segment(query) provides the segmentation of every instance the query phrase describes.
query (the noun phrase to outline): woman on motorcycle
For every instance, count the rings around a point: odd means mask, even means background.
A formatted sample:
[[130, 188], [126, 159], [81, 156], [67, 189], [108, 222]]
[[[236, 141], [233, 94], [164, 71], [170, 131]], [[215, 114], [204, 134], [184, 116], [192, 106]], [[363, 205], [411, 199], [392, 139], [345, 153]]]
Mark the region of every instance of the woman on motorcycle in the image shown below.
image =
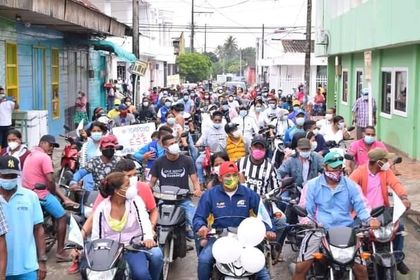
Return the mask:
[[345, 119], [341, 116], [335, 116], [332, 120], [331, 124], [330, 124], [325, 127], [320, 132], [324, 137], [326, 142], [333, 141], [335, 141], [337, 144], [343, 140], [347, 140], [350, 139], [350, 135], [346, 128]]
[[21, 132], [15, 129], [10, 129], [7, 133], [6, 137], [8, 146], [7, 147], [2, 149], [0, 153], [0, 156], [8, 156], [6, 155], [12, 156], [18, 159], [20, 164], [20, 170], [24, 169], [23, 168], [24, 162], [26, 158], [30, 153], [26, 145], [22, 143], [22, 136]]
[[[153, 238], [153, 231], [143, 200], [135, 194], [127, 193], [129, 185], [129, 179], [123, 172], [113, 172], [107, 176], [103, 183], [103, 191], [107, 198], [99, 204], [93, 216], [92, 240], [101, 239], [111, 239], [129, 246], [131, 241], [135, 237], [142, 236], [142, 243], [147, 248], [153, 248], [156, 244]], [[148, 267], [148, 262], [145, 252], [140, 251], [134, 252], [124, 252], [124, 257], [128, 264], [131, 272], [132, 279], [137, 280], [147, 280], [151, 279]]]
[[211, 165], [211, 176], [209, 181], [207, 185], [207, 189], [211, 189], [212, 187], [221, 183], [219, 180], [218, 173], [219, 175], [219, 169], [220, 165], [224, 162], [229, 161], [229, 157], [226, 152], [222, 151], [224, 152], [217, 152], [212, 155], [210, 159]]
[[105, 124], [98, 122], [93, 122], [90, 126], [87, 132], [89, 137], [88, 138], [88, 139], [83, 145], [81, 149], [79, 162], [81, 167], [84, 167], [87, 162], [91, 159], [96, 156], [100, 156], [101, 154], [99, 147], [99, 142], [103, 136], [107, 134], [108, 130]]

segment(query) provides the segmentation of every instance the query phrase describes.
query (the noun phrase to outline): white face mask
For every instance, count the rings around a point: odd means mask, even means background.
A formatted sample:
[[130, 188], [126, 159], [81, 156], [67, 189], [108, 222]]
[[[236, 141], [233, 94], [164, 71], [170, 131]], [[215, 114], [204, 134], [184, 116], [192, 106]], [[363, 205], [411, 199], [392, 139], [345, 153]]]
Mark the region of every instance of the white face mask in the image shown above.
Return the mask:
[[245, 117], [247, 115], [247, 111], [245, 110], [240, 110], [240, 113], [239, 113], [241, 117]]
[[239, 138], [241, 136], [241, 132], [238, 130], [237, 130], [232, 133], [232, 134], [234, 138]]
[[[125, 196], [127, 200], [131, 200], [135, 198], [137, 195], [137, 188], [136, 186], [132, 186], [130, 182], [130, 185], [126, 192]], [[136, 179], [135, 177], [131, 177], [134, 178]], [[130, 177], [130, 181], [131, 181], [131, 179]]]
[[169, 153], [173, 155], [177, 155], [181, 152], [180, 149], [179, 145], [176, 143], [173, 144], [168, 147], [168, 149]]
[[311, 151], [299, 151], [299, 154], [301, 157], [306, 159], [309, 158]]
[[382, 171], [386, 171], [390, 169], [390, 165], [391, 166], [389, 162], [386, 162], [385, 164], [384, 162], [381, 168]]
[[8, 146], [12, 151], [16, 149], [20, 144], [18, 142], [12, 141], [10, 142], [8, 142]]
[[172, 126], [173, 125], [175, 124], [176, 120], [175, 118], [171, 117], [167, 119], [167, 124]]
[[317, 135], [319, 134], [319, 129], [317, 128], [318, 129], [314, 129], [313, 132], [316, 136]]
[[269, 105], [271, 109], [275, 109], [276, 108], [276, 104], [269, 104]]
[[305, 121], [305, 119], [301, 117], [297, 118], [296, 119], [296, 125], [300, 126], [304, 126], [303, 125]]
[[326, 120], [331, 120], [333, 118], [333, 114], [326, 114], [325, 117]]
[[213, 170], [214, 174], [219, 175], [219, 172], [220, 166], [216, 166], [212, 168], [214, 169]]
[[316, 150], [318, 144], [315, 140], [314, 142], [311, 142], [311, 149], [312, 151]]
[[339, 130], [340, 129], [344, 129], [345, 127], [345, 123], [343, 122], [339, 122], [338, 125]]

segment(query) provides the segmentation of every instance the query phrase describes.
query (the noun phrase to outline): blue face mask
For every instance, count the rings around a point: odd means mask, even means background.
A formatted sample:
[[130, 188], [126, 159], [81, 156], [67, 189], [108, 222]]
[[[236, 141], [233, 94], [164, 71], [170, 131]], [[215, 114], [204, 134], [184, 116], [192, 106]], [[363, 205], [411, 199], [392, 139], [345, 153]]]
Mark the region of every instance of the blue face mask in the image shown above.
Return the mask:
[[364, 142], [369, 145], [373, 143], [375, 141], [375, 137], [374, 136], [370, 136], [366, 135], [365, 137], [364, 135]]
[[14, 179], [0, 179], [0, 187], [7, 191], [9, 191], [17, 187], [18, 179], [16, 178]]
[[99, 142], [103, 135], [103, 133], [101, 132], [93, 132], [91, 133], [91, 137], [95, 142]]

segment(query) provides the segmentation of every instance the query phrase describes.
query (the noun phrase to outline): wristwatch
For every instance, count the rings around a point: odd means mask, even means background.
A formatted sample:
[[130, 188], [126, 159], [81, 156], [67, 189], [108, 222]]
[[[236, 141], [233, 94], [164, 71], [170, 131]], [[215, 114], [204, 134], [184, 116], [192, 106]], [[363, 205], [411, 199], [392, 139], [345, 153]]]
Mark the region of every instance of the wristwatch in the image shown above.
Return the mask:
[[48, 259], [47, 255], [43, 255], [43, 256], [38, 257], [38, 262], [46, 262]]

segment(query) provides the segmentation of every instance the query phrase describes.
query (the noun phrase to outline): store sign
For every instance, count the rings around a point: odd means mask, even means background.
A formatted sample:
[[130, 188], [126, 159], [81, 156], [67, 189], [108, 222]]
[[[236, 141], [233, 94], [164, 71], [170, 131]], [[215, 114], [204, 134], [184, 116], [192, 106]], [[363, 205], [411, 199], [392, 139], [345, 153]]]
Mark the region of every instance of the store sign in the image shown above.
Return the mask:
[[133, 64], [129, 70], [129, 72], [135, 75], [142, 76], [144, 76], [146, 72], [148, 64], [147, 62], [137, 60], [134, 64]]

